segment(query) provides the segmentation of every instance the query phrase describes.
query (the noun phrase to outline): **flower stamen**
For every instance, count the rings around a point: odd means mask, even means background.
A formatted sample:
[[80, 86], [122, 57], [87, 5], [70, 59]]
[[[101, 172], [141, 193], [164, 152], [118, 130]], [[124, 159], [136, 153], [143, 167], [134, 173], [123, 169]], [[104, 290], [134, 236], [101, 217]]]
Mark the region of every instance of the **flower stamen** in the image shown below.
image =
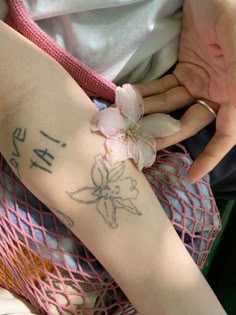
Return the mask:
[[132, 135], [134, 134], [130, 134], [131, 139], [133, 140], [136, 145], [138, 149], [138, 161], [140, 159], [141, 155], [141, 151], [139, 146], [134, 136]]
[[141, 116], [136, 124], [136, 129], [133, 130], [134, 134], [138, 129], [140, 124], [144, 116], [144, 106], [142, 103], [140, 104], [142, 108], [142, 112]]
[[121, 113], [132, 122], [136, 125], [136, 129], [135, 130], [137, 129], [138, 123], [128, 115], [128, 114], [121, 110]]

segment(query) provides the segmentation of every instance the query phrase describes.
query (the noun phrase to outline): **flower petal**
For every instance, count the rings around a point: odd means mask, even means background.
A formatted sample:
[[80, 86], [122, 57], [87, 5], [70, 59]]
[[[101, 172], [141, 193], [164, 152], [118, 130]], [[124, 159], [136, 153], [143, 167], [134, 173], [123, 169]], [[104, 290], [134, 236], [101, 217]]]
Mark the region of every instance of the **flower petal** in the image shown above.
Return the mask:
[[89, 204], [95, 203], [95, 202], [100, 198], [92, 193], [95, 193], [95, 188], [93, 187], [85, 187], [73, 192], [66, 192], [70, 198], [80, 203]]
[[166, 114], [160, 113], [156, 114], [152, 114], [145, 117], [144, 117], [140, 123], [137, 133], [139, 134], [146, 135], [150, 137], [163, 137], [171, 135], [179, 131], [181, 125], [179, 120], [177, 120]]
[[118, 199], [114, 199], [114, 201], [116, 208], [121, 208], [127, 211], [137, 215], [141, 215], [142, 214], [136, 207], [132, 202], [132, 201], [128, 199], [129, 200], [124, 200], [117, 198]]
[[139, 135], [133, 138], [127, 137], [127, 142], [116, 139], [109, 139], [106, 141], [106, 145], [108, 153], [106, 155], [108, 161], [112, 164], [129, 159], [132, 159], [137, 166], [140, 171], [145, 167], [150, 167], [154, 163], [156, 154], [155, 146], [156, 144], [154, 138], [150, 138], [144, 135]]
[[105, 143], [107, 150], [106, 157], [107, 159], [112, 165], [118, 162], [124, 161], [130, 158], [128, 155], [128, 145], [126, 141], [121, 139], [115, 139], [117, 138], [113, 139], [107, 139]]
[[111, 137], [115, 135], [120, 132], [120, 131], [125, 129], [125, 121], [118, 108], [108, 108], [96, 113], [93, 117], [91, 121], [91, 130], [94, 131], [100, 131], [107, 137]]
[[145, 136], [142, 135], [141, 137], [137, 139], [137, 145], [139, 149], [140, 154], [139, 155], [139, 159], [137, 165], [138, 169], [141, 170], [145, 167], [149, 167], [154, 163], [156, 158], [156, 154], [155, 145], [156, 145], [155, 140], [154, 138], [149, 138]]
[[116, 96], [115, 101], [116, 105], [124, 115], [127, 119], [128, 123], [128, 128], [132, 129], [137, 127], [137, 123], [143, 114], [144, 112], [144, 104], [143, 99], [141, 95], [138, 90], [129, 84], [126, 84], [121, 87], [117, 87], [116, 90]]
[[99, 213], [103, 218], [105, 222], [110, 228], [114, 228], [118, 227], [118, 225], [116, 221], [116, 208], [114, 203], [113, 203], [111, 199], [104, 200], [106, 199], [102, 198], [97, 202], [97, 209]]
[[108, 169], [103, 157], [102, 154], [98, 154], [95, 158], [95, 163], [92, 169], [92, 178], [94, 185], [98, 187], [100, 186], [104, 186], [107, 184], [108, 178]]
[[133, 160], [135, 164], [139, 164], [138, 163], [140, 156], [141, 153], [137, 144], [137, 140], [138, 139], [134, 138], [134, 141], [130, 141], [128, 144], [128, 154]]

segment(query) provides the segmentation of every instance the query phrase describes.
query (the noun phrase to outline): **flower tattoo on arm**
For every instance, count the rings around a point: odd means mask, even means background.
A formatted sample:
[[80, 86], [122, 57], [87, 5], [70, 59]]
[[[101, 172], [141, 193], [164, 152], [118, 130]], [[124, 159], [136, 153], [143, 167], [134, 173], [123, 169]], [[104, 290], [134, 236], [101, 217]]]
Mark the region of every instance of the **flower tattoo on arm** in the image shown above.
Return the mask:
[[124, 177], [125, 163], [123, 162], [113, 167], [110, 166], [107, 161], [104, 160], [102, 154], [98, 154], [95, 158], [95, 162], [91, 171], [93, 186], [89, 186], [83, 187], [73, 192], [66, 192], [69, 197], [78, 203], [87, 204], [91, 204], [95, 203], [97, 211], [102, 217], [105, 222], [109, 227], [114, 229], [118, 227], [117, 218], [117, 214], [118, 210], [125, 210], [130, 213], [136, 215], [140, 215], [142, 214], [136, 207], [132, 201], [136, 199], [139, 194], [139, 190], [137, 188], [137, 182], [130, 177]]

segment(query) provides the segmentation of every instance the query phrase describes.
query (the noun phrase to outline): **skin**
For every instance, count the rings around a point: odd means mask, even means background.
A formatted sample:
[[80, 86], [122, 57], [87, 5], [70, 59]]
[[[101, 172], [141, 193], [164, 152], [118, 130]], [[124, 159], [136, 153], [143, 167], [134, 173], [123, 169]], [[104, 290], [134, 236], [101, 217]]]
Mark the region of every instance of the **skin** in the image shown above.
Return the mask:
[[[96, 112], [95, 106], [74, 80], [68, 74], [65, 70], [41, 50], [0, 21], [0, 35], [1, 41], [0, 58], [1, 62], [0, 73], [1, 82], [0, 95], [1, 122], [0, 127], [0, 151], [11, 166], [15, 173], [19, 172], [22, 181], [29, 190], [61, 218], [71, 230], [86, 246], [109, 272], [140, 314], [147, 315], [166, 315], [181, 315], [185, 314], [198, 315], [221, 315], [226, 314], [189, 254], [170, 222], [142, 172], [138, 171], [129, 160], [124, 163], [124, 169], [118, 173], [109, 167], [107, 171], [111, 175], [108, 180], [100, 162], [100, 171], [95, 165], [96, 157], [104, 153], [104, 137], [91, 131], [90, 121]], [[109, 205], [107, 200], [115, 202], [115, 190], [122, 194], [122, 207]], [[95, 196], [96, 202], [91, 202], [91, 194], [81, 198], [81, 191], [87, 194], [95, 185], [98, 189]], [[117, 220], [107, 221], [113, 216], [109, 215], [113, 209]], [[133, 206], [125, 207], [126, 202], [132, 199]], [[97, 197], [104, 202], [102, 209], [98, 203]], [[112, 195], [106, 186], [114, 189]], [[13, 159], [17, 162], [12, 164]]]
[[157, 150], [179, 142], [195, 134], [215, 119], [213, 115], [201, 105], [196, 103], [196, 99], [203, 99], [217, 112], [216, 125], [216, 133], [200, 156], [194, 162], [188, 173], [189, 182], [194, 183], [214, 168], [236, 143], [236, 129], [235, 125], [236, 117], [236, 31], [235, 23], [236, 13], [236, 2], [232, 0], [189, 0], [184, 2], [183, 20], [178, 63], [172, 75], [168, 75], [161, 79], [137, 86], [145, 98], [145, 113], [162, 112], [170, 112], [179, 108], [191, 105], [184, 115], [181, 120], [182, 126], [180, 131], [175, 135], [161, 139], [157, 139]]
[[[158, 111], [169, 112], [181, 107], [193, 104], [181, 120], [182, 124], [181, 131], [176, 135], [157, 142], [157, 149], [182, 140], [194, 134], [213, 120], [212, 114], [199, 104], [194, 104], [195, 99], [200, 98], [204, 99], [218, 112], [216, 134], [201, 157], [193, 165], [189, 174], [190, 181], [195, 181], [215, 166], [218, 162], [232, 147], [235, 143], [234, 129], [236, 96], [233, 94], [236, 89], [234, 85], [236, 47], [234, 43], [235, 31], [232, 27], [232, 21], [236, 14], [234, 1], [205, 1], [187, 0], [184, 7], [184, 22], [180, 48], [179, 63], [173, 74], [152, 83], [139, 87], [145, 99], [146, 113]], [[88, 221], [84, 212], [71, 200], [65, 199], [57, 201], [57, 195], [61, 196], [66, 187], [59, 187], [52, 193], [41, 191], [41, 187], [47, 187], [48, 177], [41, 176], [41, 183], [35, 180], [26, 166], [22, 173], [25, 183], [46, 203], [56, 207], [68, 215], [67, 208], [71, 209], [70, 217], [81, 224], [73, 230], [97, 255], [121, 286], [142, 314], [156, 314], [157, 304], [161, 314], [193, 314], [193, 308], [196, 314], [225, 314], [217, 302], [198, 272], [192, 264], [165, 217], [157, 206], [155, 197], [150, 191], [142, 192], [151, 205], [148, 214], [146, 207], [139, 203], [140, 209], [145, 208], [145, 221], [140, 223], [135, 216], [135, 225], [125, 223], [129, 218], [123, 221], [121, 233], [128, 244], [134, 239], [134, 244], [141, 244], [136, 250], [143, 248], [146, 252], [133, 262], [131, 258], [125, 252], [113, 253], [112, 259], [106, 256], [109, 246], [114, 250], [113, 243], [106, 243], [106, 251], [102, 252], [103, 247], [99, 247], [100, 238], [110, 241], [111, 235], [107, 238], [102, 224], [93, 225], [94, 217]], [[68, 86], [74, 85], [59, 69], [55, 69], [55, 90], [60, 92], [55, 98], [56, 109], [61, 101], [62, 116], [63, 122], [65, 117], [64, 104], [71, 106], [74, 111], [78, 111], [76, 117], [83, 115], [80, 121], [89, 121], [93, 111], [88, 99], [79, 90], [75, 93], [76, 97], [62, 87], [61, 81], [68, 82]], [[28, 113], [36, 92], [37, 99], [41, 100], [41, 115], [47, 116], [48, 100], [51, 95], [52, 91], [47, 92], [47, 84], [42, 88], [37, 89], [35, 84], [33, 91], [19, 89], [27, 92], [27, 96], [23, 103], [21, 116], [17, 115], [17, 123], [21, 122], [24, 126], [29, 122], [24, 120]], [[19, 94], [13, 95], [12, 85], [17, 86], [28, 86], [29, 78], [21, 75], [19, 82], [15, 75], [15, 83], [11, 81], [10, 90], [3, 85], [1, 97], [2, 105], [7, 104], [6, 109], [15, 111], [14, 98], [19, 100]], [[75, 188], [81, 187], [74, 176], [76, 166], [72, 163], [73, 159], [68, 153], [66, 157], [73, 171], [68, 172], [66, 181], [74, 183]], [[88, 134], [86, 135], [95, 148], [93, 154], [101, 151], [102, 143], [99, 138]], [[150, 261], [155, 261], [151, 266], [150, 275], [146, 275], [137, 280], [137, 275], [142, 275], [144, 270], [139, 270], [147, 261], [150, 267]], [[3, 151], [7, 157], [12, 151], [8, 140], [2, 139], [1, 144]], [[93, 243], [91, 236], [86, 234], [90, 228], [99, 236], [97, 243]], [[9, 120], [5, 125], [3, 120], [3, 125], [7, 139], [11, 139], [11, 134], [8, 130], [9, 126]], [[27, 46], [27, 52], [31, 61], [35, 58], [39, 61], [43, 59], [34, 55]], [[65, 130], [61, 130], [62, 124], [58, 124], [60, 128], [55, 124], [56, 131], [61, 137], [65, 135]], [[64, 182], [65, 175], [54, 178], [49, 180], [58, 183]], [[21, 70], [21, 59], [18, 64], [14, 64], [14, 70], [19, 66], [18, 74], [27, 73]], [[63, 153], [61, 158], [58, 150], [57, 155], [57, 162], [65, 161]], [[153, 258], [153, 247], [158, 247], [158, 256]], [[171, 244], [176, 253], [169, 255], [169, 244]], [[44, 120], [46, 129], [50, 127], [53, 122]], [[160, 240], [161, 247], [151, 243], [155, 239]], [[126, 267], [119, 271], [125, 256], [126, 260]], [[45, 60], [44, 70], [53, 65]], [[143, 179], [139, 179], [139, 184], [145, 187]], [[181, 260], [173, 263], [173, 257], [177, 257]], [[152, 296], [145, 296], [146, 292], [153, 292]], [[89, 166], [91, 167], [93, 157], [89, 158]], [[133, 169], [129, 166], [128, 172], [133, 174]], [[42, 73], [43, 83], [45, 80], [45, 73]], [[15, 127], [13, 118], [11, 131]], [[14, 54], [11, 59], [17, 63]], [[181, 296], [187, 305], [181, 303]], [[80, 228], [86, 225], [86, 231]], [[42, 74], [39, 66], [38, 75]], [[137, 241], [132, 235], [139, 237]], [[41, 82], [38, 76], [36, 82]], [[164, 225], [166, 230], [160, 230]], [[28, 129], [34, 127], [26, 125]], [[122, 240], [120, 234], [117, 239]], [[9, 73], [8, 66], [5, 72]], [[77, 120], [74, 125], [79, 125]], [[179, 289], [179, 284], [184, 286]], [[30, 154], [33, 148], [29, 148]], [[8, 52], [7, 58], [11, 57]], [[38, 121], [38, 116], [34, 123]], [[88, 158], [86, 154], [86, 164]]]

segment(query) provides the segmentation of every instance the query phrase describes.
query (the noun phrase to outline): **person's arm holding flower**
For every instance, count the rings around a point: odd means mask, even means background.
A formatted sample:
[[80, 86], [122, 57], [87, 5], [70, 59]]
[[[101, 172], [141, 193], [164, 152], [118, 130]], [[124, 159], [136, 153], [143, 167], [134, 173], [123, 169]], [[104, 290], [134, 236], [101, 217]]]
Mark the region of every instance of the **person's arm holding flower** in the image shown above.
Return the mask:
[[64, 218], [68, 226], [94, 254], [111, 274], [140, 313], [150, 315], [162, 314], [221, 315], [225, 313], [171, 225], [143, 174], [129, 160], [111, 167], [104, 158], [104, 137], [90, 130], [90, 122], [96, 113], [94, 105], [67, 73], [54, 61], [27, 40], [0, 22], [0, 33], [1, 43], [0, 58], [1, 62], [0, 71], [1, 84], [0, 89], [1, 111], [0, 150], [15, 172], [32, 192], [60, 217]]

